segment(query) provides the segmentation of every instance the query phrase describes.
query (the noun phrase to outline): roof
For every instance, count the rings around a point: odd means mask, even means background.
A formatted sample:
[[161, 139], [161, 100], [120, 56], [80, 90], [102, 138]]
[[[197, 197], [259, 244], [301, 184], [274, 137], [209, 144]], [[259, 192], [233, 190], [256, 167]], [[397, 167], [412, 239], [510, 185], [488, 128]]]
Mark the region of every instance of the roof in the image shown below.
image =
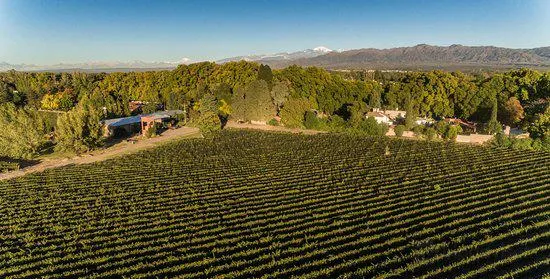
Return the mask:
[[168, 110], [164, 111], [158, 111], [153, 113], [147, 114], [143, 114], [139, 116], [149, 116], [167, 118], [172, 117], [178, 114], [182, 114], [184, 112], [181, 110]]
[[388, 116], [388, 117], [393, 118], [397, 118], [398, 116], [405, 117], [406, 113], [406, 111], [394, 110], [385, 110], [382, 112]]
[[103, 120], [103, 124], [107, 126], [113, 127], [126, 126], [124, 125], [136, 124], [141, 122], [141, 116], [137, 115], [139, 116], [133, 116], [120, 118], [110, 119]]
[[184, 113], [180, 110], [169, 110], [167, 111], [160, 111], [148, 114], [119, 118], [102, 120], [102, 123], [107, 126], [116, 127], [140, 123], [142, 117], [151, 117], [155, 119], [163, 119], [170, 118], [178, 114]]
[[469, 127], [474, 128], [476, 125], [476, 123], [472, 122], [468, 122], [458, 118], [445, 118], [444, 121], [452, 123], [454, 123]]

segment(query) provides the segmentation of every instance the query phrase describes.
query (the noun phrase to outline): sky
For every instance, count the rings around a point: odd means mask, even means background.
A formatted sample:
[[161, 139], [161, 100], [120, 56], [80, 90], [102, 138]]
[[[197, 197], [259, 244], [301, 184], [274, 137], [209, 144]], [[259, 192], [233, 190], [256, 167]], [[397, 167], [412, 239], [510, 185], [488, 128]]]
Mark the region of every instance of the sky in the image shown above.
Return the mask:
[[435, 45], [491, 45], [515, 48], [527, 48], [550, 46], [550, 0], [330, 0], [199, 0], [174, 0], [170, 1], [156, 0], [0, 0], [0, 62], [33, 64], [42, 65], [102, 61], [180, 61], [186, 57], [194, 61], [213, 60], [242, 55], [289, 52], [322, 46], [337, 50], [365, 48], [387, 48], [416, 45], [423, 43]]

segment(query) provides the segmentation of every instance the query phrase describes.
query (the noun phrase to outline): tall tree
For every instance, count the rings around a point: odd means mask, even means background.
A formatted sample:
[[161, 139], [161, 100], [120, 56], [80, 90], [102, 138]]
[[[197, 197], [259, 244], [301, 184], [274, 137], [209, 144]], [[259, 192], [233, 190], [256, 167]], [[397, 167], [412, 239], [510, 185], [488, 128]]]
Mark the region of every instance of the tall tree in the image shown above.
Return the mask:
[[283, 107], [280, 112], [281, 120], [284, 125], [288, 127], [295, 128], [302, 128], [305, 114], [308, 111], [312, 108], [311, 102], [304, 98], [299, 98], [297, 99], [293, 98], [288, 99]]
[[498, 113], [498, 107], [497, 100], [496, 97], [493, 101], [493, 106], [491, 112], [491, 117], [487, 125], [487, 133], [491, 134], [495, 134], [501, 131], [502, 129], [501, 125], [498, 121], [497, 119]]
[[266, 82], [262, 80], [252, 81], [245, 89], [237, 89], [232, 104], [234, 118], [249, 121], [253, 120], [258, 121], [264, 121], [266, 122], [275, 116], [275, 106], [272, 101], [269, 89]]
[[8, 103], [0, 106], [0, 135], [0, 156], [28, 159], [38, 155], [42, 148], [47, 144], [46, 137], [47, 130], [45, 122], [40, 115], [36, 111], [23, 108], [17, 108], [14, 104]]
[[79, 105], [68, 112], [60, 116], [57, 121], [57, 127], [55, 133], [56, 134], [57, 148], [61, 150], [67, 150], [79, 153], [92, 150], [102, 145], [102, 127], [100, 123], [101, 113], [98, 109], [88, 106]]
[[271, 68], [267, 65], [261, 64], [259, 68], [258, 75], [258, 80], [262, 80], [266, 82], [269, 89], [270, 90], [272, 89], [273, 85], [273, 74]]
[[503, 107], [502, 112], [500, 115], [500, 118], [504, 124], [512, 126], [520, 122], [524, 117], [524, 110], [519, 100], [515, 97], [510, 97], [506, 102]]
[[290, 90], [288, 86], [285, 82], [276, 82], [272, 89], [271, 90], [271, 97], [276, 108], [277, 112], [279, 112], [281, 108], [284, 104], [290, 94]]

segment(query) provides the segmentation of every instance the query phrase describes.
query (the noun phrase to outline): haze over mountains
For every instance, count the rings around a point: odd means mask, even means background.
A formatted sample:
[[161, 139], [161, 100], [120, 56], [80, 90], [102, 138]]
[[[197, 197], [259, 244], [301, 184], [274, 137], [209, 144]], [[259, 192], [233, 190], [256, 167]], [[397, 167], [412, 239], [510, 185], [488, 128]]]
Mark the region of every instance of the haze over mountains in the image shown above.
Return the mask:
[[[316, 66], [331, 69], [369, 69], [392, 70], [419, 70], [442, 69], [464, 70], [479, 69], [501, 69], [525, 67], [550, 69], [550, 47], [544, 47], [529, 49], [516, 49], [488, 46], [465, 46], [456, 44], [449, 46], [436, 46], [421, 44], [415, 46], [384, 49], [369, 48], [343, 51], [334, 51], [325, 47], [318, 47], [296, 52], [287, 52], [272, 54], [240, 56], [218, 60], [217, 63], [224, 63], [243, 60], [267, 64], [274, 68], [282, 68], [294, 64], [302, 66]], [[145, 62], [141, 61], [123, 62], [100, 62], [69, 64], [60, 64], [44, 66], [20, 64], [16, 65], [0, 61], [0, 71], [14, 69], [20, 71], [72, 71], [76, 70], [87, 71], [126, 71], [135, 70], [140, 71], [149, 70], [172, 69], [181, 64], [186, 64], [199, 61], [191, 61], [188, 57], [176, 62]]]
[[172, 69], [181, 64], [186, 64], [190, 62], [189, 58], [184, 58], [179, 61], [169, 62], [152, 62], [138, 61], [140, 60], [126, 62], [116, 61], [112, 62], [106, 61], [79, 63], [61, 63], [53, 65], [14, 64], [10, 64], [6, 62], [0, 62], [0, 71], [14, 70], [19, 71], [77, 71], [91, 72], [102, 71], [108, 71], [106, 72], [117, 70], [127, 71], [132, 70], [153, 70]]
[[271, 62], [287, 62], [291, 63], [296, 60], [300, 59], [304, 59], [311, 58], [330, 53], [335, 51], [323, 46], [320, 46], [315, 48], [311, 49], [289, 53], [290, 52], [285, 52], [273, 54], [253, 55], [244, 56], [240, 56], [223, 59], [216, 61], [218, 63], [224, 63], [234, 61], [238, 61], [242, 60], [249, 61], [259, 61], [264, 63]]

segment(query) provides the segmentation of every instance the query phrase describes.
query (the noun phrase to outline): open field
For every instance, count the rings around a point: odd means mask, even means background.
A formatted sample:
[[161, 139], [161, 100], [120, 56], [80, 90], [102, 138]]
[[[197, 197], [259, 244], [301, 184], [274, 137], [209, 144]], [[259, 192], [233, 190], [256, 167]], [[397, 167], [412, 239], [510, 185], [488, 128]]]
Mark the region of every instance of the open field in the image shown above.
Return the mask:
[[540, 278], [550, 270], [550, 153], [500, 150], [441, 142], [414, 141], [391, 138], [363, 138], [332, 134], [307, 135], [239, 130], [221, 132], [215, 139], [188, 139], [91, 164], [65, 166], [0, 182], [0, 278], [116, 278], [120, 277], [147, 278], [163, 277], [200, 278], [287, 278], [293, 276], [299, 278], [454, 278]]

